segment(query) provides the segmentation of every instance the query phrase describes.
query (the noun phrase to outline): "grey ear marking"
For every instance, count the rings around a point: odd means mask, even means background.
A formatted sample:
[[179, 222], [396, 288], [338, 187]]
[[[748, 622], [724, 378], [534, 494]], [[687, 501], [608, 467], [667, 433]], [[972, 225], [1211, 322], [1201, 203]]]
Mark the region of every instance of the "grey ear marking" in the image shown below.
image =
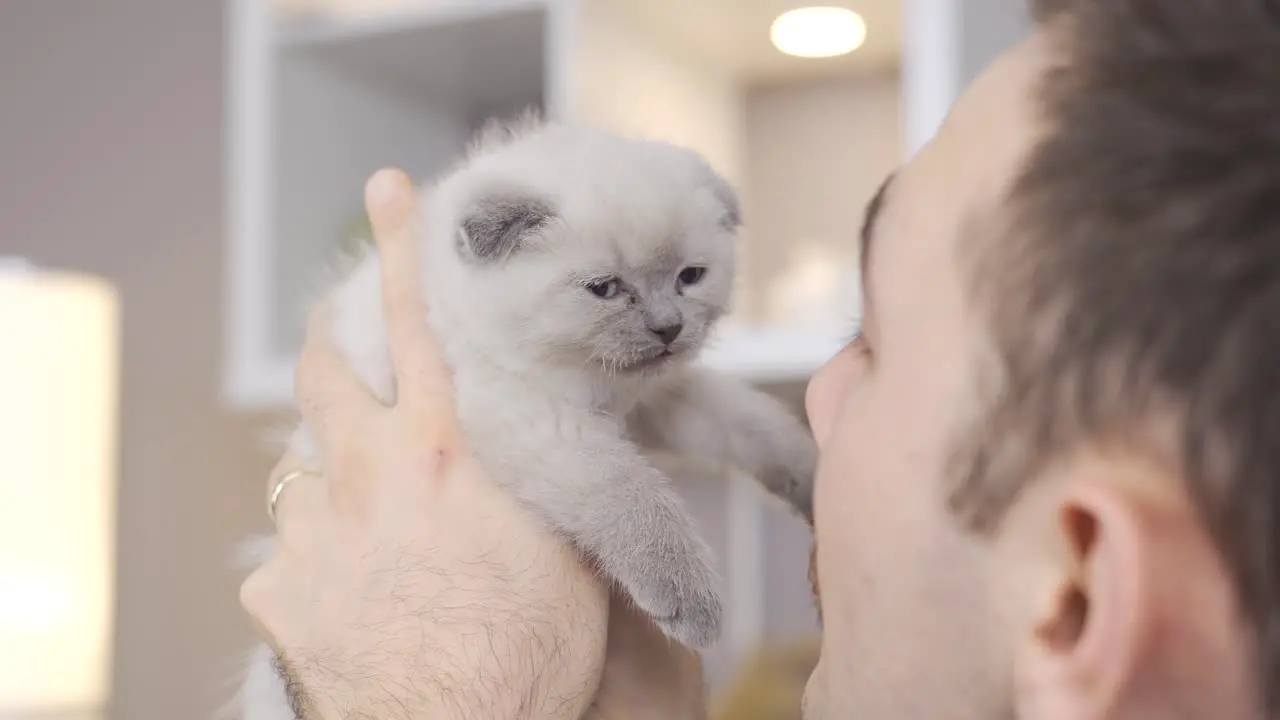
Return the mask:
[[725, 230], [732, 232], [738, 230], [742, 224], [742, 217], [740, 200], [737, 192], [723, 176], [708, 167], [709, 179], [709, 188], [712, 194], [726, 209], [720, 223]]
[[525, 238], [554, 219], [556, 213], [549, 204], [539, 199], [516, 196], [489, 197], [475, 202], [462, 217], [459, 227], [458, 250], [464, 254], [485, 262], [499, 262], [517, 250]]
[[733, 232], [739, 229], [743, 222], [740, 201], [737, 193], [727, 181], [717, 174], [713, 183], [713, 192], [721, 202], [725, 204], [726, 212], [720, 223], [728, 230]]

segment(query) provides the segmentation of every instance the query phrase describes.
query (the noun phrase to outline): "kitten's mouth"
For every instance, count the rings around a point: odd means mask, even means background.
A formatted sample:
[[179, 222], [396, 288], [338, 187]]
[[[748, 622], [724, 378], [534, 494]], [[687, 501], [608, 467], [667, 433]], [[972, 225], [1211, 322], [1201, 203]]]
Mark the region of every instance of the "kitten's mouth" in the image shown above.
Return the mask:
[[625, 366], [625, 370], [632, 371], [650, 370], [664, 365], [671, 360], [682, 354], [680, 350], [669, 348], [664, 348], [659, 351], [636, 359]]

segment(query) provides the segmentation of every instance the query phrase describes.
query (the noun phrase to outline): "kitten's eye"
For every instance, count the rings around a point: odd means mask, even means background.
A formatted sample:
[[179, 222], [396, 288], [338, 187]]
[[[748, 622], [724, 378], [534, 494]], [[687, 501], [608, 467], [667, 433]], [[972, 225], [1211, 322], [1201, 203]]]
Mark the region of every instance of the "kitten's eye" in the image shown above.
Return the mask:
[[687, 286], [696, 284], [705, 276], [706, 268], [698, 266], [685, 267], [679, 274], [678, 279], [680, 286]]
[[587, 289], [595, 295], [603, 299], [611, 299], [617, 296], [620, 291], [620, 285], [618, 279], [609, 279], [603, 281], [592, 283], [587, 285]]

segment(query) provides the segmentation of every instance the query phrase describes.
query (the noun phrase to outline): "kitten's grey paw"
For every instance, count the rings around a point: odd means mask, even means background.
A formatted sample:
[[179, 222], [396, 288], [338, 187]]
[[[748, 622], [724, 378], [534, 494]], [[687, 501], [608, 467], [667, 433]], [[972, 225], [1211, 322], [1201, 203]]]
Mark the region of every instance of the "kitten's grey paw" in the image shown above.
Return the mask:
[[631, 561], [634, 567], [620, 569], [615, 577], [639, 608], [653, 619], [665, 634], [687, 645], [697, 648], [706, 648], [718, 640], [721, 632], [722, 610], [718, 575], [710, 560], [710, 551], [700, 541], [674, 557], [669, 554], [642, 554], [648, 557]]
[[813, 519], [814, 467], [810, 466], [803, 472], [808, 473], [802, 476], [793, 476], [789, 494], [787, 500], [795, 511], [812, 527]]
[[811, 463], [805, 462], [794, 468], [781, 468], [770, 477], [763, 478], [763, 483], [770, 492], [788, 505], [811, 526], [813, 525], [813, 504], [814, 476], [816, 461]]
[[806, 484], [798, 485], [789, 499], [789, 502], [798, 515], [811, 527], [813, 526], [813, 485], [811, 477]]

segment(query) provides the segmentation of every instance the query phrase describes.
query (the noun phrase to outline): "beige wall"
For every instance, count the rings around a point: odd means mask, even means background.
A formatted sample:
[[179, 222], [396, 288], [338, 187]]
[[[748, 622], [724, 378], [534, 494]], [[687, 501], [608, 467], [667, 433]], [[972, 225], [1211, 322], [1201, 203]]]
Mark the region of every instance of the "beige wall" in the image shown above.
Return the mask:
[[[751, 282], [766, 293], [807, 242], [828, 250], [831, 258], [847, 267], [837, 278], [849, 311], [840, 311], [842, 319], [852, 318], [856, 304], [856, 286], [849, 280], [856, 271], [856, 239], [866, 201], [899, 161], [899, 80], [895, 73], [850, 79], [830, 80], [753, 89], [746, 95], [746, 179], [751, 201], [746, 211], [754, 253]], [[792, 639], [818, 632], [807, 574], [811, 537], [806, 527], [772, 505], [766, 514], [765, 623], [770, 638]], [[799, 407], [804, 388], [794, 386], [777, 389]], [[771, 312], [760, 304], [753, 308], [758, 317], [769, 318]]]
[[[901, 161], [900, 82], [897, 73], [753, 89], [747, 96], [747, 183], [751, 199], [747, 220], [751, 228], [753, 243], [752, 286], [761, 289], [756, 302], [765, 302], [771, 288], [808, 243], [823, 249], [836, 261], [850, 268], [842, 303], [853, 305], [857, 239], [865, 204], [888, 173]], [[753, 310], [766, 318], [769, 312], [758, 304]]]
[[251, 645], [237, 607], [238, 579], [227, 564], [236, 540], [266, 524], [259, 498], [270, 458], [257, 450], [255, 419], [230, 417], [216, 403], [222, 315], [222, 3], [215, 0], [22, 0], [0, 2], [0, 254], [19, 253], [41, 263], [102, 273], [121, 287], [123, 303], [123, 393], [119, 504], [119, 587], [113, 717], [119, 720], [194, 720], [205, 719], [231, 688], [235, 655]]
[[736, 184], [743, 180], [742, 92], [728, 77], [618, 15], [604, 3], [583, 2], [576, 50], [578, 58], [574, 67], [577, 111], [581, 119], [625, 134], [663, 140], [691, 147], [705, 155], [713, 166]]

